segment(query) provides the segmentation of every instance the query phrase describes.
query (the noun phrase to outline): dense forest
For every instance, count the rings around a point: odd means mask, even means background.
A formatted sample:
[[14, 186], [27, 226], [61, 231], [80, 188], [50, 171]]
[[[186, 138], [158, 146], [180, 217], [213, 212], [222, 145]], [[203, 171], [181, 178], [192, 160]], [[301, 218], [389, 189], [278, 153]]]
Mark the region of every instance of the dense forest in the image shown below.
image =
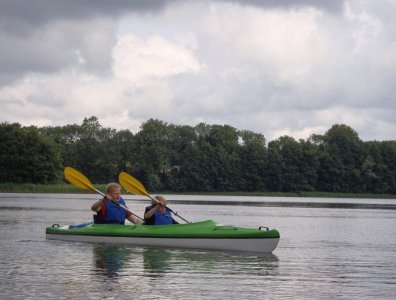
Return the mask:
[[63, 168], [68, 165], [82, 172], [94, 183], [104, 183], [116, 180], [120, 171], [125, 171], [136, 176], [150, 191], [199, 192], [224, 192], [241, 191], [282, 192], [313, 191], [355, 193], [381, 193], [396, 194], [396, 141], [362, 141], [353, 129], [343, 124], [335, 124], [323, 135], [314, 134], [306, 140], [296, 140], [289, 136], [283, 136], [268, 143], [263, 135], [250, 131], [237, 129], [227, 125], [211, 125], [200, 123], [194, 127], [170, 124], [157, 120], [151, 119], [142, 124], [139, 132], [134, 134], [127, 130], [117, 130], [103, 127], [95, 116], [84, 119], [81, 125], [76, 124], [56, 127], [24, 127], [17, 123], [0, 123], [0, 183], [57, 183], [63, 181]]

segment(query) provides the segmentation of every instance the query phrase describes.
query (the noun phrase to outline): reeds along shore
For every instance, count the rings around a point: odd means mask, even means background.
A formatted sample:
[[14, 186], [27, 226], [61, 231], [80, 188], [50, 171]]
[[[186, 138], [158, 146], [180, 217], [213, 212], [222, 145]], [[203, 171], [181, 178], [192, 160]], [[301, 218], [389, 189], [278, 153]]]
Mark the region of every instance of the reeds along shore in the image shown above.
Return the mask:
[[[210, 195], [241, 196], [257, 196], [280, 197], [305, 197], [328, 198], [362, 198], [385, 199], [396, 199], [396, 195], [386, 194], [366, 194], [340, 193], [318, 192], [290, 192], [288, 193], [282, 192], [220, 192], [206, 193], [202, 192], [196, 193], [178, 193], [167, 191], [156, 191], [153, 193], [170, 194]], [[82, 190], [70, 184], [30, 184], [0, 183], [0, 193], [68, 193], [72, 194], [75, 193], [79, 194], [86, 193], [93, 193], [89, 190]], [[95, 184], [98, 190], [105, 190], [105, 184]]]

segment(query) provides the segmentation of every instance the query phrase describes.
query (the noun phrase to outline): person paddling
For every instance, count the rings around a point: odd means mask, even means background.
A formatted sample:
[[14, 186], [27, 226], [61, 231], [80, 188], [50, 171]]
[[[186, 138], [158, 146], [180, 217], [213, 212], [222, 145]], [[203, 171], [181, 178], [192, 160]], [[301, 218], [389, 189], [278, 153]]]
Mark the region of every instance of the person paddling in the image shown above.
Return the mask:
[[158, 201], [152, 200], [152, 204], [150, 206], [146, 207], [144, 217], [144, 224], [147, 225], [162, 225], [179, 224], [178, 222], [173, 219], [171, 211], [166, 208], [167, 200], [162, 196], [155, 196], [154, 198]]
[[122, 206], [126, 207], [125, 200], [121, 196], [121, 186], [117, 183], [109, 183], [106, 188], [105, 196], [101, 199], [92, 204], [91, 210], [97, 212], [97, 214], [94, 218], [95, 223], [118, 224], [124, 225], [126, 219], [135, 224], [140, 224], [143, 222], [140, 220], [129, 211], [125, 210]]

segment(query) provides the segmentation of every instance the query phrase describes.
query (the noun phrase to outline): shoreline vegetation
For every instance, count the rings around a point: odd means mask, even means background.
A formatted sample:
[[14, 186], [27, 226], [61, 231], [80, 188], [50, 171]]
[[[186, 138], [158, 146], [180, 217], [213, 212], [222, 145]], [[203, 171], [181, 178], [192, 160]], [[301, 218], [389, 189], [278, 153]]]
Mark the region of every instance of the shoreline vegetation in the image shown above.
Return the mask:
[[[195, 126], [170, 124], [156, 119], [151, 119], [141, 124], [139, 132], [133, 133], [126, 129], [118, 130], [101, 126], [97, 117], [84, 118], [81, 125], [74, 124], [52, 127], [23, 126], [17, 123], [0, 123], [1, 150], [0, 171], [0, 184], [15, 183], [16, 187], [6, 187], [2, 190], [21, 192], [23, 183], [42, 184], [66, 184], [62, 174], [67, 166], [76, 168], [94, 183], [104, 183], [116, 180], [116, 175], [123, 171], [133, 173], [145, 183], [149, 191], [156, 192], [201, 193], [231, 195], [333, 197], [348, 197], [352, 194], [374, 198], [384, 195], [396, 195], [396, 140], [380, 141], [362, 141], [357, 132], [345, 124], [335, 124], [322, 135], [313, 133], [309, 138], [297, 140], [290, 136], [285, 135], [269, 142], [261, 133], [237, 129], [232, 126], [200, 123]], [[27, 192], [75, 192], [65, 187], [34, 186], [23, 189]], [[236, 191], [278, 191], [245, 193]], [[223, 191], [228, 193], [219, 193], [213, 191]]]
[[[328, 198], [361, 198], [384, 199], [396, 199], [396, 195], [388, 194], [377, 194], [355, 193], [342, 193], [320, 192], [310, 192], [306, 191], [296, 192], [209, 192], [203, 192], [181, 193], [165, 191], [152, 192], [152, 194], [162, 193], [160, 194], [179, 194], [202, 195], [236, 196], [252, 196], [285, 197], [305, 197]], [[83, 190], [69, 184], [30, 184], [0, 183], [0, 193], [54, 193], [79, 194], [92, 193], [92, 190]], [[105, 190], [106, 184], [96, 184], [95, 186], [98, 190], [103, 191]]]

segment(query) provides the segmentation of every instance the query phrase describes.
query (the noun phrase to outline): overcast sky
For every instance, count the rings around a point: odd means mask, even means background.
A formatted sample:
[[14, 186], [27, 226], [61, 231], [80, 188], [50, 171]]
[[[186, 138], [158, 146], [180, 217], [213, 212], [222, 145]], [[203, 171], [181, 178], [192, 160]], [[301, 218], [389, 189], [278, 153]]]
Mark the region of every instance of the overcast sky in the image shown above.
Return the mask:
[[97, 116], [102, 126], [138, 132], [141, 124], [151, 118], [178, 125], [223, 124], [264, 134], [268, 141], [284, 135], [305, 139], [314, 133], [323, 134], [334, 124], [346, 124], [356, 130], [362, 140], [396, 140], [396, 0], [340, 0], [326, 1], [304, 0], [232, 0], [206, 1], [148, 0], [144, 1], [106, 0], [0, 0], [0, 122], [17, 122], [23, 125], [54, 126], [81, 123], [84, 117]]

